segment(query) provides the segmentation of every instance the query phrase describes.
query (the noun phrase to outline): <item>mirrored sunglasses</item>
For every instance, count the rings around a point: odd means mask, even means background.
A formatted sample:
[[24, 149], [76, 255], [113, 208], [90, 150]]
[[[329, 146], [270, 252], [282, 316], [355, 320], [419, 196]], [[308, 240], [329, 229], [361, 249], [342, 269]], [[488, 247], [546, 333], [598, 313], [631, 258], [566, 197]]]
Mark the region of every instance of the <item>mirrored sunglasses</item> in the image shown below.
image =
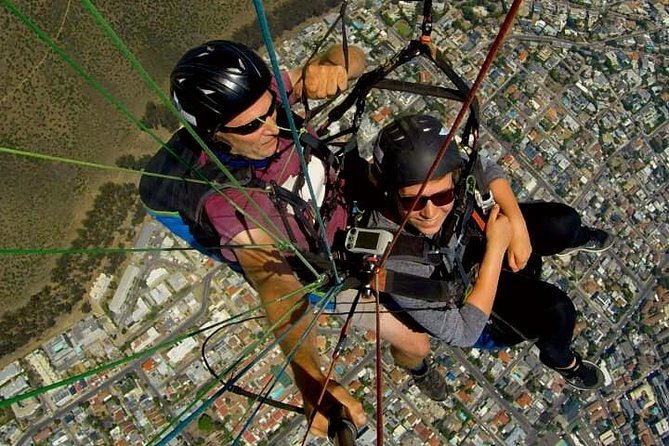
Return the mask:
[[427, 196], [425, 195], [419, 197], [416, 204], [412, 209], [412, 205], [416, 197], [414, 196], [399, 196], [398, 194], [399, 201], [404, 211], [408, 212], [412, 211], [421, 211], [427, 204], [428, 200], [432, 202], [436, 206], [445, 206], [453, 202], [455, 197], [455, 192], [453, 188]]

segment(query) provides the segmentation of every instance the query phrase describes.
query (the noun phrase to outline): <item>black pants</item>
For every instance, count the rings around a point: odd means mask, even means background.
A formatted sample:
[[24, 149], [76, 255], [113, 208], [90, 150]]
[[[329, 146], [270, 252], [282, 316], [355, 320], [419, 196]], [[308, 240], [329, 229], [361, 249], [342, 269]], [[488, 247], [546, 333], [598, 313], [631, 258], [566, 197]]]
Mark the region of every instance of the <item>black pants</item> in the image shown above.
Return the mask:
[[497, 343], [512, 345], [528, 340], [536, 340], [536, 344], [540, 351], [540, 360], [550, 368], [565, 368], [575, 359], [570, 348], [576, 316], [576, 311], [570, 298], [557, 287], [539, 279], [542, 261], [540, 257], [555, 254], [568, 247], [579, 246], [587, 241], [589, 229], [582, 226], [580, 217], [574, 209], [564, 204], [556, 203], [538, 202], [519, 204], [525, 219], [532, 244], [533, 252], [527, 266], [517, 273], [512, 272], [506, 264], [500, 276], [496, 295], [488, 328], [489, 332]]

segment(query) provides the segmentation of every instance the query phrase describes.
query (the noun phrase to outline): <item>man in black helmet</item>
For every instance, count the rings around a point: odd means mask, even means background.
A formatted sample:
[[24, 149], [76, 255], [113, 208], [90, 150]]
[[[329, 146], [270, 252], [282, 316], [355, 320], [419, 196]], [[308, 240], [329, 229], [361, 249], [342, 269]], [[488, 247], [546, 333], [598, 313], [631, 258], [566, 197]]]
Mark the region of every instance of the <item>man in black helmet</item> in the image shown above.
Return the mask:
[[[408, 225], [380, 276], [383, 305], [390, 311], [381, 315], [381, 336], [395, 345], [410, 343], [416, 346], [412, 357], [414, 374], [433, 388], [443, 382], [423, 360], [429, 351], [428, 333], [454, 346], [496, 347], [513, 345], [526, 340], [533, 340], [539, 349], [541, 362], [562, 375], [571, 387], [585, 390], [600, 388], [603, 383], [603, 374], [596, 365], [583, 359], [570, 348], [577, 313], [572, 302], [559, 288], [540, 280], [541, 256], [552, 255], [569, 250], [603, 251], [612, 245], [611, 236], [604, 231], [583, 226], [575, 210], [563, 204], [539, 202], [519, 205], [501, 170], [493, 165], [484, 166], [483, 181], [488, 185], [497, 203], [490, 212], [482, 239], [471, 237], [462, 250], [463, 257], [454, 261], [459, 246], [448, 245], [450, 234], [443, 233], [453, 215], [455, 187], [464, 164], [456, 144], [452, 142], [414, 206], [415, 200], [429, 169], [447, 134], [440, 121], [432, 116], [414, 115], [398, 119], [380, 131], [374, 151], [373, 175], [385, 197], [372, 211], [368, 227], [395, 231], [406, 216]], [[373, 310], [373, 304], [365, 303], [353, 323], [368, 329], [375, 329], [375, 321], [364, 310]], [[338, 305], [338, 310], [347, 310], [348, 305]], [[396, 324], [398, 317], [405, 325]]]
[[[221, 193], [215, 193], [206, 185], [144, 176], [140, 185], [140, 194], [150, 213], [195, 247], [240, 269], [259, 294], [270, 324], [279, 324], [274, 334], [286, 334], [281, 343], [282, 350], [287, 353], [296, 348], [291, 365], [308, 414], [312, 411], [325, 380], [321, 370], [313, 329], [305, 339], [301, 339], [311, 319], [303, 316], [308, 311], [308, 304], [302, 293], [294, 293], [303, 286], [294, 273], [287, 254], [274, 247], [277, 240], [253, 221], [267, 225], [264, 214], [269, 218], [271, 231], [279, 231], [279, 238], [291, 241], [305, 252], [319, 243], [307, 229], [316, 225], [311, 216], [310, 196], [290, 134], [285, 128], [286, 117], [278, 93], [277, 83], [263, 60], [249, 48], [239, 43], [218, 40], [209, 42], [185, 52], [171, 74], [171, 96], [176, 108], [222, 163], [247, 187], [246, 191], [262, 212], [239, 189], [227, 188]], [[349, 47], [348, 74], [343, 65], [343, 50], [336, 46], [307, 67], [281, 73], [292, 104], [305, 93], [310, 98], [325, 98], [346, 88], [348, 79], [360, 75], [364, 68], [364, 53], [356, 47]], [[146, 171], [200, 179], [189, 167], [195, 167], [210, 179], [224, 184], [227, 180], [212, 166], [212, 161], [185, 129], [180, 129], [169, 142], [170, 151], [162, 148], [150, 163]], [[315, 155], [307, 162], [310, 176], [320, 210], [327, 208], [326, 236], [331, 243], [336, 231], [345, 227], [347, 215], [343, 200], [328, 184], [328, 166]], [[354, 423], [360, 427], [366, 421], [362, 407], [341, 385], [330, 381], [322, 411], [326, 414], [337, 400], [346, 407]], [[283, 202], [278, 202], [264, 189], [268, 186], [305, 205], [308, 209], [300, 211]], [[319, 412], [311, 429], [316, 434], [325, 435], [328, 420]], [[304, 303], [287, 321], [279, 322], [300, 300]], [[178, 153], [177, 162], [169, 151]]]

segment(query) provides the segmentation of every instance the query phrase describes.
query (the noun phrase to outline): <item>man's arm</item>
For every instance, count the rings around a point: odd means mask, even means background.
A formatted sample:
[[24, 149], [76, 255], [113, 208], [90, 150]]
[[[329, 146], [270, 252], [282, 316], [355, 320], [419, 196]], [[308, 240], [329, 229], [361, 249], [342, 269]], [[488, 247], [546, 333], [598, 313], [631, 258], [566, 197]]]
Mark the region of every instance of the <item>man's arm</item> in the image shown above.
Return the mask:
[[353, 46], [348, 47], [349, 64], [347, 73], [345, 65], [344, 51], [342, 45], [334, 45], [325, 52], [313, 59], [306, 68], [305, 75], [306, 82], [303, 82], [303, 66], [292, 69], [288, 73], [293, 85], [293, 89], [297, 97], [301, 97], [306, 83], [306, 94], [308, 99], [320, 99], [328, 97], [346, 89], [348, 84], [348, 80], [356, 78], [363, 74], [366, 64], [364, 52], [360, 48]]
[[511, 223], [513, 229], [513, 233], [507, 254], [508, 263], [512, 270], [515, 272], [525, 267], [532, 251], [531, 243], [525, 221], [514, 194], [507, 180], [503, 178], [499, 178], [492, 181], [489, 186], [496, 201], [499, 205], [502, 213], [508, 217]]
[[[237, 248], [234, 252], [248, 280], [258, 292], [262, 303], [265, 307], [266, 315], [270, 325], [277, 324], [298, 302], [303, 301], [292, 314], [281, 322], [274, 331], [275, 337], [287, 332], [280, 344], [283, 352], [287, 354], [296, 348], [291, 364], [296, 383], [302, 394], [307, 414], [311, 413], [325, 381], [325, 377], [320, 368], [319, 354], [316, 345], [316, 331], [315, 327], [301, 340], [314, 316], [301, 317], [309, 312], [309, 304], [303, 292], [284, 298], [302, 287], [281, 253], [274, 248], [262, 249], [249, 249]], [[366, 421], [361, 403], [354, 399], [345, 389], [331, 381], [328, 385], [329, 392], [323, 406], [325, 412], [337, 400], [348, 409], [354, 423], [361, 427]], [[252, 244], [271, 244], [275, 241], [262, 230], [256, 229], [239, 234], [232, 240], [233, 244], [241, 245]], [[315, 418], [311, 432], [322, 437], [327, 433], [327, 420], [320, 412]]]

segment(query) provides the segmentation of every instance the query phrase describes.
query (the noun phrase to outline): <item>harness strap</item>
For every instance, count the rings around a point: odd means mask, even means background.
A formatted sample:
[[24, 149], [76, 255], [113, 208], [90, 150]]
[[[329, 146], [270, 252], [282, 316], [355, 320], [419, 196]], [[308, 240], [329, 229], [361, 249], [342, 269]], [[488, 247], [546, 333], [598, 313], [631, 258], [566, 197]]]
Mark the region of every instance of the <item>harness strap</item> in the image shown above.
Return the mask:
[[294, 243], [298, 242], [288, 222], [286, 205], [290, 205], [294, 212], [294, 215], [300, 225], [302, 230], [308, 235], [307, 240], [315, 251], [320, 251], [320, 241], [317, 231], [313, 228], [313, 224], [310, 220], [312, 213], [309, 204], [303, 199], [293, 192], [289, 191], [272, 181], [270, 184], [271, 191], [270, 196], [280, 214], [289, 236]]
[[308, 132], [302, 135], [300, 139], [303, 144], [305, 152], [313, 153], [318, 158], [325, 163], [327, 169], [328, 169], [334, 166], [336, 160], [334, 155], [325, 142]]
[[278, 197], [280, 192], [284, 190], [279, 187], [275, 181], [271, 181], [270, 184], [271, 192], [269, 195], [271, 200], [278, 212], [280, 216], [281, 220], [291, 242], [296, 243], [296, 238], [293, 230], [288, 221], [286, 206], [286, 202]]
[[347, 75], [349, 71], [349, 61], [348, 46], [347, 25], [347, 21], [346, 10], [348, 2], [347, 0], [343, 0], [340, 10], [340, 16], [342, 23], [342, 46], [344, 54], [344, 67]]
[[[425, 54], [449, 79], [463, 95], [463, 99], [460, 101], [464, 101], [470, 90], [469, 85], [457, 74], [453, 68], [445, 59], [443, 53], [440, 52], [436, 58], [432, 57], [431, 53]], [[463, 129], [464, 141], [468, 143], [468, 138], [474, 131], [478, 131], [479, 123], [479, 107], [478, 100], [475, 96], [470, 106], [470, 113]]]
[[462, 295], [462, 291], [455, 282], [451, 282], [419, 277], [410, 274], [388, 270], [386, 273], [386, 282], [384, 292], [429, 302], [444, 302], [451, 308], [457, 307]]
[[[443, 53], [438, 54], [437, 58], [432, 57], [431, 50], [424, 41], [412, 40], [407, 46], [376, 69], [363, 74], [356, 83], [353, 89], [340, 104], [334, 107], [328, 114], [326, 122], [319, 130], [318, 134], [323, 134], [331, 123], [339, 120], [345, 112], [355, 105], [356, 109], [352, 125], [352, 133], [356, 132], [360, 125], [364, 111], [366, 97], [372, 88], [384, 88], [388, 89], [393, 85], [409, 88], [411, 92], [430, 95], [435, 92], [437, 97], [445, 97], [462, 102], [469, 92], [469, 86], [455, 71], [452, 67], [444, 58]], [[456, 87], [459, 93], [445, 88], [439, 89], [438, 87], [434, 89], [408, 85], [397, 84], [384, 78], [398, 67], [420, 55], [423, 55], [440, 69]], [[465, 141], [473, 131], [478, 130], [478, 120], [479, 110], [478, 103], [475, 98], [470, 107], [470, 113], [465, 126]], [[383, 87], [378, 87], [379, 83]]]
[[476, 180], [476, 186], [479, 192], [483, 195], [489, 194], [489, 189], [487, 185], [484, 181], [484, 171], [482, 163], [480, 157], [476, 154], [474, 163], [473, 168], [473, 174]]
[[375, 84], [375, 88], [394, 91], [399, 91], [429, 96], [440, 97], [445, 99], [449, 99], [462, 102], [464, 98], [459, 90], [433, 85], [422, 84], [414, 82], [404, 81], [393, 79], [383, 79]]

